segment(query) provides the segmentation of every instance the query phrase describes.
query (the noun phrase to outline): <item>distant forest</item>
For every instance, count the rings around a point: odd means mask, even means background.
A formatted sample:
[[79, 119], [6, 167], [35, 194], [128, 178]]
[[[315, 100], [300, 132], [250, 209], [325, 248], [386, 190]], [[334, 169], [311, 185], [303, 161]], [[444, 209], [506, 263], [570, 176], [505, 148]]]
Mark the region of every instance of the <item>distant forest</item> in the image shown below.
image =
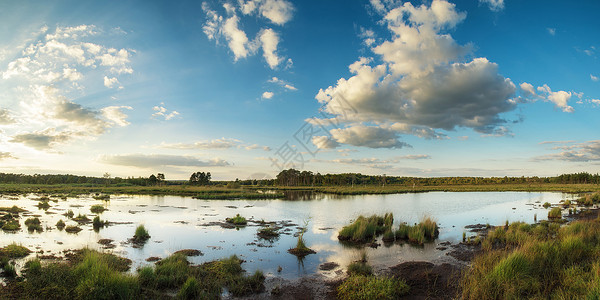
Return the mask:
[[[364, 185], [413, 185], [424, 186], [457, 185], [502, 184], [552, 183], [557, 184], [600, 184], [600, 175], [583, 172], [571, 174], [565, 174], [554, 177], [435, 177], [426, 178], [378, 175], [365, 175], [358, 173], [328, 174], [323, 175], [319, 173], [289, 169], [280, 172], [275, 179], [251, 180], [242, 180], [236, 179], [235, 182], [240, 185], [280, 186], [341, 186]], [[107, 173], [102, 177], [95, 177], [71, 175], [45, 175], [39, 174], [31, 175], [4, 173], [0, 173], [0, 183], [7, 184], [66, 184], [89, 185], [145, 186], [164, 185], [180, 185], [184, 184], [201, 185], [216, 185], [229, 183], [225, 181], [210, 181], [210, 173], [196, 172], [191, 175], [189, 181], [166, 180], [160, 172], [157, 177], [153, 174], [148, 177], [130, 177], [126, 178], [112, 177]]]

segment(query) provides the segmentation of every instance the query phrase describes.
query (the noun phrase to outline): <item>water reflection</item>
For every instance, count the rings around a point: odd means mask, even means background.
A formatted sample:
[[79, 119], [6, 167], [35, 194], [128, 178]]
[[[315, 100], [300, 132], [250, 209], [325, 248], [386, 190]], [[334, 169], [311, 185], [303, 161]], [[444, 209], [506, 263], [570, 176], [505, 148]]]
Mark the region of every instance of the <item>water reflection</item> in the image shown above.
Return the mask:
[[[310, 191], [287, 191], [285, 200], [203, 200], [174, 196], [112, 196], [110, 201], [96, 200], [92, 196], [63, 199], [50, 199], [47, 210], [38, 209], [39, 199], [37, 195], [0, 197], [0, 207], [11, 207], [15, 205], [30, 211], [20, 217], [22, 229], [13, 233], [0, 231], [0, 247], [16, 241], [37, 252], [30, 255], [50, 255], [63, 256], [63, 250], [87, 247], [128, 257], [134, 261], [134, 268], [147, 264], [146, 259], [152, 256], [165, 257], [180, 249], [198, 249], [205, 255], [191, 258], [193, 263], [200, 263], [229, 256], [235, 254], [245, 260], [244, 267], [251, 272], [259, 268], [269, 276], [292, 278], [318, 272], [318, 266], [325, 262], [335, 262], [343, 267], [360, 257], [362, 251], [366, 251], [370, 263], [376, 265], [392, 265], [409, 260], [449, 260], [444, 251], [435, 250], [440, 241], [457, 242], [461, 240], [464, 226], [477, 223], [497, 225], [504, 224], [505, 220], [532, 222], [536, 213], [538, 220], [546, 219], [547, 210], [540, 207], [543, 202], [558, 204], [560, 200], [573, 198], [561, 193], [490, 192], [460, 193], [435, 192], [416, 194], [374, 195], [327, 195]], [[433, 217], [440, 225], [440, 237], [436, 242], [417, 247], [408, 244], [377, 241], [381, 246], [374, 248], [343, 244], [337, 240], [338, 231], [359, 215], [382, 214], [391, 211], [395, 217], [395, 227], [402, 222], [415, 223], [425, 216]], [[91, 205], [102, 205], [109, 210], [99, 214], [101, 219], [111, 222], [109, 226], [95, 230], [91, 224], [80, 224], [63, 216], [71, 209], [75, 216], [82, 214], [92, 220], [95, 215], [90, 212]], [[288, 253], [287, 249], [295, 247], [297, 239], [294, 235], [308, 218], [310, 220], [304, 238], [308, 246], [318, 252], [299, 259]], [[282, 227], [280, 237], [270, 240], [260, 239], [257, 235], [261, 220], [275, 222]], [[128, 242], [138, 224], [144, 224], [152, 237], [141, 249]], [[217, 225], [239, 213], [251, 221], [246, 226], [229, 229]], [[42, 233], [28, 232], [23, 223], [25, 218], [38, 216], [44, 229]], [[62, 219], [68, 225], [80, 226], [83, 230], [75, 235], [56, 229], [55, 223]], [[97, 242], [101, 239], [111, 239], [115, 248], [107, 249]]]

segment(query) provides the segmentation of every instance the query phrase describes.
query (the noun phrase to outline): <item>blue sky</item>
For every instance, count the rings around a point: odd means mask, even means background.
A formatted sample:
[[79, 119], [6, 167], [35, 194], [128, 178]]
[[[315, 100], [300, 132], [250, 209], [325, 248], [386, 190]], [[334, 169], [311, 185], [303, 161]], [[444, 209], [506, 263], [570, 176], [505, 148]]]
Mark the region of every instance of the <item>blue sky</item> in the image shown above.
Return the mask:
[[0, 172], [28, 173], [66, 173], [99, 176], [107, 172], [114, 176], [147, 176], [161, 171], [169, 179], [187, 179], [193, 171], [210, 171], [215, 179], [272, 177], [283, 168], [293, 167], [324, 173], [354, 172], [408, 176], [548, 176], [571, 172], [598, 172], [600, 157], [599, 119], [600, 105], [599, 20], [593, 13], [600, 10], [598, 1], [513, 1], [507, 0], [419, 1], [407, 2], [387, 0], [357, 1], [234, 0], [230, 1], [119, 1], [99, 2], [65, 1], [5, 1], [0, 4], [0, 121]]

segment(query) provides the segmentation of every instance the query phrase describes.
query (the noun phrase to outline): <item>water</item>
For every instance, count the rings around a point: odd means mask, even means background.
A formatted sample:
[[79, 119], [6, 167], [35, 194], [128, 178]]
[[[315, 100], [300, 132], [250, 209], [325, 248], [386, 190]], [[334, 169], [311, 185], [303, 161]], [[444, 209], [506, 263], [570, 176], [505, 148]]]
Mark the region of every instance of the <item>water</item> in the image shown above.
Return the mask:
[[[343, 245], [336, 240], [338, 231], [358, 216], [393, 212], [396, 226], [401, 222], [415, 223], [424, 217], [432, 217], [440, 225], [440, 236], [435, 242], [419, 247], [400, 243], [366, 249], [370, 263], [376, 267], [390, 266], [406, 261], [417, 260], [436, 261], [453, 260], [443, 251], [435, 249], [443, 240], [455, 243], [461, 241], [465, 225], [478, 224], [502, 225], [506, 220], [533, 223], [535, 214], [538, 220], [547, 219], [547, 209], [540, 207], [545, 201], [557, 205], [561, 200], [573, 199], [573, 195], [557, 193], [494, 192], [431, 192], [412, 194], [342, 196], [319, 194], [292, 198], [303, 200], [198, 200], [187, 197], [171, 196], [112, 196], [110, 201], [96, 200], [90, 197], [69, 198], [65, 201], [50, 202], [51, 207], [46, 212], [37, 208], [39, 195], [22, 196], [17, 199], [5, 197], [0, 198], [0, 206], [9, 207], [16, 205], [27, 210], [33, 215], [39, 215], [43, 227], [54, 227], [41, 233], [29, 233], [24, 225], [25, 216], [21, 217], [22, 229], [17, 233], [0, 232], [0, 247], [16, 242], [36, 251], [44, 250], [44, 255], [53, 254], [61, 257], [63, 250], [86, 247], [114, 253], [134, 260], [134, 268], [151, 263], [145, 261], [150, 256], [165, 257], [180, 249], [198, 249], [205, 255], [189, 258], [194, 264], [222, 258], [235, 254], [245, 260], [243, 267], [250, 272], [260, 268], [267, 276], [277, 276], [291, 279], [320, 272], [327, 276], [335, 276], [334, 272], [319, 271], [318, 266], [325, 262], [336, 262], [342, 267], [359, 258], [362, 249]], [[286, 227], [288, 231], [273, 242], [259, 240], [255, 234], [260, 227], [253, 224], [237, 229], [228, 229], [208, 223], [221, 222], [237, 213], [249, 219], [271, 221], [287, 221], [297, 225]], [[84, 229], [76, 235], [55, 229], [55, 224], [61, 218], [70, 226], [77, 223], [61, 215], [70, 209], [77, 215], [86, 213], [91, 220], [90, 206], [102, 203], [108, 210], [100, 215], [101, 219], [125, 224], [112, 225], [95, 232], [90, 224], [80, 226]], [[307, 245], [318, 253], [300, 260], [288, 253], [288, 249], [295, 246], [296, 238], [292, 235], [308, 220], [308, 230], [304, 235]], [[128, 242], [138, 224], [145, 224], [152, 238], [140, 249]], [[98, 239], [113, 239], [116, 247], [110, 250], [103, 250]]]

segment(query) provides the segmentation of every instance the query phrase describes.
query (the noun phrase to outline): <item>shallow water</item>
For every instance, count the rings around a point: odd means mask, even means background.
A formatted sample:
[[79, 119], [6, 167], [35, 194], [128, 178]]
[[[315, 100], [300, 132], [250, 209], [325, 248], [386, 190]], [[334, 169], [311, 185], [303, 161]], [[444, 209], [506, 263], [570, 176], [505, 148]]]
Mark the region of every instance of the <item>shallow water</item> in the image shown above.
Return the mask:
[[[51, 207], [46, 211], [37, 208], [39, 195], [20, 196], [17, 200], [6, 197], [0, 198], [0, 206], [9, 207], [16, 205], [40, 217], [43, 227], [53, 227], [41, 233], [29, 233], [23, 223], [27, 216], [21, 216], [22, 229], [16, 233], [0, 232], [0, 247], [16, 242], [36, 251], [44, 250], [44, 255], [53, 254], [61, 257], [63, 250], [87, 247], [110, 252], [132, 259], [135, 268], [149, 263], [144, 260], [152, 256], [165, 257], [180, 249], [198, 249], [205, 255], [189, 258], [195, 264], [226, 257], [235, 254], [245, 260], [243, 267], [250, 272], [260, 268], [268, 276], [278, 276], [291, 279], [318, 272], [333, 276], [333, 272], [318, 271], [318, 266], [324, 262], [335, 262], [343, 266], [360, 257], [360, 248], [344, 246], [336, 240], [338, 231], [359, 215], [382, 214], [389, 211], [395, 215], [395, 227], [402, 222], [412, 224], [427, 216], [436, 220], [440, 227], [440, 236], [435, 242], [419, 247], [403, 244], [382, 245], [376, 249], [366, 248], [370, 263], [376, 267], [395, 265], [405, 261], [418, 260], [437, 261], [452, 260], [445, 251], [435, 250], [441, 241], [460, 242], [466, 225], [481, 223], [501, 226], [506, 220], [533, 223], [535, 214], [538, 220], [547, 219], [547, 209], [540, 207], [545, 201], [555, 205], [566, 199], [573, 199], [573, 195], [558, 193], [497, 192], [431, 192], [411, 194], [342, 196], [317, 194], [310, 197], [302, 196], [300, 200], [197, 200], [189, 197], [169, 196], [112, 196], [110, 201], [96, 200], [90, 197], [70, 198], [56, 202], [50, 201]], [[208, 222], [221, 222], [238, 214], [257, 221], [287, 221], [297, 225], [285, 227], [288, 231], [273, 242], [263, 241], [257, 238], [256, 233], [259, 227], [250, 222], [248, 226], [236, 229], [226, 229]], [[91, 220], [95, 214], [90, 213], [90, 206], [102, 203], [108, 210], [100, 215], [101, 219], [125, 224], [112, 225], [95, 232], [91, 224], [80, 226], [84, 229], [75, 235], [56, 229], [55, 224], [61, 218], [70, 226], [77, 223], [61, 215], [70, 209], [76, 214], [87, 214]], [[304, 236], [308, 246], [318, 252], [300, 260], [286, 251], [295, 246], [296, 239], [293, 235], [308, 219], [308, 230]], [[138, 224], [145, 224], [152, 238], [141, 248], [136, 248], [129, 242]], [[103, 250], [98, 239], [114, 239], [115, 249]], [[276, 271], [280, 265], [283, 271]]]

